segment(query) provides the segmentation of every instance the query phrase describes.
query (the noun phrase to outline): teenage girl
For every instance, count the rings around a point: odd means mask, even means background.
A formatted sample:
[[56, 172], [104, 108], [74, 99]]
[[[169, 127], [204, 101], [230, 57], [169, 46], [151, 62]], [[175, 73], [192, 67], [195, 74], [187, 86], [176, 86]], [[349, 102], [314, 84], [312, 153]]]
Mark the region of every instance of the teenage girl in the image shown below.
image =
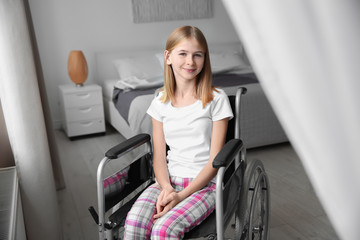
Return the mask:
[[[153, 166], [156, 179], [156, 183], [145, 190], [135, 203], [126, 217], [124, 239], [182, 239], [185, 233], [201, 223], [215, 209], [215, 177], [218, 171], [212, 167], [213, 160], [225, 143], [228, 121], [233, 115], [227, 96], [222, 90], [213, 87], [208, 46], [205, 37], [198, 28], [190, 26], [184, 26], [174, 30], [170, 35], [166, 43], [164, 71], [164, 87], [160, 90], [158, 95], [152, 102], [147, 112], [152, 117], [153, 133]], [[170, 150], [166, 153], [166, 144]]]

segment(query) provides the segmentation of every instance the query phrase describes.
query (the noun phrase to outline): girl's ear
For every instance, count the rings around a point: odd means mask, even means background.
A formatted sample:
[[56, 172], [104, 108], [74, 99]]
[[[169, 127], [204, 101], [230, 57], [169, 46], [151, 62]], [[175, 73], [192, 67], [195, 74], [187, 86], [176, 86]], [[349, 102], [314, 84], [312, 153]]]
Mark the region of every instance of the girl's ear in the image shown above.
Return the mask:
[[171, 53], [167, 50], [165, 50], [164, 53], [164, 58], [167, 65], [171, 65], [170, 54]]

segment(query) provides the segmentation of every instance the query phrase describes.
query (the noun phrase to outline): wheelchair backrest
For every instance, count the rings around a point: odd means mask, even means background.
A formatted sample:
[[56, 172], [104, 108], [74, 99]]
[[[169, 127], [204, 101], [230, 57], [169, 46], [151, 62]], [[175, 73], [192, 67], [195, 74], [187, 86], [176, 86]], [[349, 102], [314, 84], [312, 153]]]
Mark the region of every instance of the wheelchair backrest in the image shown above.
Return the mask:
[[143, 184], [147, 182], [148, 180], [153, 178], [152, 164], [151, 153], [148, 153], [143, 156], [133, 162], [133, 163], [121, 170], [104, 179], [105, 210], [106, 212], [127, 196], [133, 192]]
[[226, 142], [232, 139], [234, 139], [235, 135], [235, 124], [236, 120], [235, 120], [237, 116], [236, 117], [235, 104], [236, 100], [236, 96], [232, 95], [230, 97], [229, 95], [229, 100], [234, 117], [228, 122], [228, 126], [226, 138]]

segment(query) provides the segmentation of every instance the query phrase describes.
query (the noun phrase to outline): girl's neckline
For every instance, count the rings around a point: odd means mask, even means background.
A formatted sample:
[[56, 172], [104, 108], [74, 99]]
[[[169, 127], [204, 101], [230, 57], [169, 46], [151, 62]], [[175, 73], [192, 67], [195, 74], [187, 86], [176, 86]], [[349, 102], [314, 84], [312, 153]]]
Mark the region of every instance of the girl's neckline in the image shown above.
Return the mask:
[[200, 102], [199, 98], [198, 100], [197, 100], [194, 102], [188, 105], [183, 106], [179, 106], [179, 107], [173, 105], [171, 101], [170, 102], [170, 107], [173, 109], [178, 109], [178, 110], [190, 108], [190, 107], [194, 106]]

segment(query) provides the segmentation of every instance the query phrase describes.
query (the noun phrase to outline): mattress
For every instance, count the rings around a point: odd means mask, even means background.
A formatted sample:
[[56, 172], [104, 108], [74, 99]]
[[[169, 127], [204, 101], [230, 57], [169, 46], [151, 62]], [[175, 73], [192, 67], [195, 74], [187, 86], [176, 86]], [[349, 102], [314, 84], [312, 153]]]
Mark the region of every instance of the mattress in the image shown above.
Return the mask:
[[[248, 83], [242, 86], [247, 88], [247, 93], [242, 97], [241, 104], [241, 115], [240, 119], [241, 125], [241, 138], [244, 142], [245, 148], [251, 148], [289, 141], [278, 120], [259, 83]], [[105, 110], [106, 118], [124, 137], [129, 138], [140, 133], [145, 133], [152, 134], [152, 129], [151, 118], [145, 113], [154, 96], [152, 95], [145, 95], [136, 97], [131, 104], [129, 110], [129, 118], [128, 122], [120, 115], [113, 102], [109, 97], [114, 87], [108, 87], [106, 95], [108, 96], [105, 105]], [[229, 95], [235, 95], [237, 87], [229, 86], [221, 88]]]

